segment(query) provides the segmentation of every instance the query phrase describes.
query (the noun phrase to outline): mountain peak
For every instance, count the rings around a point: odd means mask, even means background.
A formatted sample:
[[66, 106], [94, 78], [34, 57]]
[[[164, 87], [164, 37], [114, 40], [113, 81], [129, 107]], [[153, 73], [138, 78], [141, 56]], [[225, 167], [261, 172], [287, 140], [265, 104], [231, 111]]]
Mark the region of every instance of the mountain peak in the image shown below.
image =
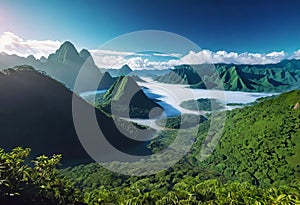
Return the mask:
[[132, 71], [132, 69], [126, 64], [124, 65], [123, 65], [119, 71], [118, 75], [119, 73], [119, 76], [125, 76], [131, 73]]
[[82, 49], [79, 54], [80, 56], [81, 57], [85, 59], [88, 59], [90, 56], [91, 58], [91, 56], [90, 52], [86, 49]]
[[73, 59], [77, 59], [80, 57], [78, 52], [75, 47], [71, 42], [67, 41], [60, 46], [60, 48], [54, 53], [56, 54], [51, 54], [48, 59], [51, 61], [53, 61], [61, 63], [71, 62], [75, 60]]
[[46, 63], [47, 62], [47, 58], [43, 56], [39, 59], [41, 61], [39, 62]]
[[103, 97], [103, 102], [102, 107], [106, 112], [111, 113], [113, 108], [113, 114], [123, 117], [128, 117], [128, 113], [130, 118], [149, 118], [150, 111], [154, 108], [159, 108], [158, 112], [154, 115], [158, 116], [162, 113], [162, 108], [156, 103], [147, 97], [139, 86], [131, 76], [121, 76], [106, 92]]
[[71, 50], [71, 48], [76, 50], [75, 46], [69, 41], [65, 41], [60, 47], [60, 49], [65, 48], [70, 48]]
[[36, 58], [32, 55], [30, 55], [26, 58], [29, 59], [35, 59], [36, 61]]

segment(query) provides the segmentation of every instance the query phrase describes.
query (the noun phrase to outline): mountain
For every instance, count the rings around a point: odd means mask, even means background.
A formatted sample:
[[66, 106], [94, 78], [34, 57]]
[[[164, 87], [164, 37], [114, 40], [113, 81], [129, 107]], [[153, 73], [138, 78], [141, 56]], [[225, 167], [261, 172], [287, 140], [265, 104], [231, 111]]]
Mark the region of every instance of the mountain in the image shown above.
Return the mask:
[[103, 75], [95, 64], [93, 59], [90, 53], [85, 49], [81, 50], [79, 54], [75, 47], [70, 41], [65, 41], [55, 53], [49, 55], [47, 60], [44, 56], [39, 61], [32, 56], [28, 56], [27, 58], [20, 57], [16, 55], [8, 55], [3, 52], [0, 56], [0, 69], [4, 69], [20, 65], [29, 65], [34, 67], [38, 70], [44, 71], [53, 78], [66, 85], [69, 89], [73, 90], [74, 85], [77, 77], [80, 70], [86, 71], [82, 73], [83, 79], [86, 80], [82, 83], [82, 87], [77, 90], [77, 92], [86, 91], [93, 89], [91, 82], [97, 82]]
[[[160, 70], [156, 69], [143, 69], [141, 70], [134, 70], [129, 74], [132, 75], [136, 75], [140, 77], [151, 77], [151, 78], [163, 75], [168, 73], [169, 71], [168, 69], [164, 69]], [[119, 76], [119, 69], [104, 69], [104, 73], [106, 71], [110, 73], [110, 75], [114, 77]]]
[[42, 63], [46, 63], [48, 59], [45, 57], [43, 56], [38, 60]]
[[132, 75], [131, 77], [137, 82], [146, 82], [146, 81], [142, 79], [138, 76], [136, 75]]
[[29, 65], [36, 66], [36, 67], [41, 65], [41, 62], [39, 60], [35, 60], [34, 62], [34, 58], [30, 57], [30, 56], [26, 58], [15, 55], [9, 55], [3, 52], [1, 53], [0, 54], [0, 70], [7, 69], [5, 68], [10, 68], [19, 65]]
[[155, 80], [156, 80], [163, 83], [167, 83], [171, 82], [174, 84], [195, 84], [201, 81], [201, 78], [193, 68], [189, 66], [176, 66], [174, 70], [172, 70], [167, 74], [162, 76], [158, 76]]
[[[97, 136], [99, 141], [95, 142], [91, 142], [91, 144], [101, 151], [100, 156], [103, 158], [112, 156], [102, 140], [108, 141], [115, 147], [124, 152], [138, 155], [144, 152], [148, 152], [146, 147], [139, 142], [126, 137], [133, 134], [125, 129], [127, 127], [126, 122], [118, 120], [125, 128], [121, 128], [117, 128], [113, 119], [109, 117], [101, 111], [91, 106], [82, 99], [73, 93], [55, 80], [35, 70], [29, 66], [20, 66], [13, 69], [4, 70], [0, 75], [0, 92], [1, 98], [0, 105], [1, 143], [0, 147], [7, 150], [17, 146], [28, 147], [32, 149], [32, 158], [42, 154], [51, 155], [55, 153], [62, 154], [63, 157], [62, 162], [64, 166], [76, 165], [93, 161], [81, 145], [74, 126], [72, 109], [72, 97], [76, 104], [81, 107], [82, 112], [91, 112], [95, 113], [100, 127], [105, 137]], [[90, 123], [86, 123], [87, 133], [92, 129]], [[140, 152], [136, 153], [135, 148], [141, 146]]]
[[124, 65], [120, 68], [120, 69], [118, 73], [118, 76], [125, 76], [129, 75], [132, 71], [132, 69], [126, 64]]
[[259, 92], [280, 92], [298, 88], [300, 87], [300, 60], [291, 59], [283, 61], [277, 64], [255, 65], [245, 65], [223, 64], [216, 64], [215, 67], [218, 73], [212, 73], [211, 66], [203, 64], [204, 65], [187, 65], [175, 66], [173, 70], [166, 74], [155, 78], [155, 80], [165, 83], [175, 83], [191, 85], [191, 88], [196, 88], [205, 89], [206, 87], [218, 89], [224, 88], [225, 90]]
[[218, 171], [228, 178], [240, 181], [246, 181], [251, 182], [256, 185], [263, 186], [273, 184], [284, 184], [300, 178], [300, 109], [293, 109], [300, 100], [300, 90], [295, 90], [267, 99], [262, 99], [255, 105], [237, 109], [230, 111], [226, 116], [226, 125], [222, 136], [214, 152], [203, 164], [206, 168], [210, 168]]
[[123, 117], [138, 118], [149, 118], [153, 117], [158, 116], [162, 113], [162, 109], [160, 105], [153, 101], [148, 98], [132, 77], [128, 76], [121, 76], [107, 91], [103, 96], [102, 105], [102, 109], [109, 113], [119, 116]]
[[93, 89], [92, 82], [97, 82], [100, 77], [102, 77], [102, 74], [99, 69], [95, 64], [90, 54], [87, 50], [82, 50], [79, 54], [78, 52], [72, 43], [67, 41], [61, 45], [59, 49], [53, 54], [49, 55], [47, 63], [46, 63], [41, 66], [41, 70], [45, 71], [48, 74], [59, 81], [65, 84], [68, 88], [73, 89], [76, 79], [80, 70], [84, 71], [82, 74], [83, 84], [82, 82], [82, 87], [77, 90], [77, 92], [90, 90]]
[[117, 79], [118, 78], [114, 78], [107, 72], [106, 72], [102, 75], [98, 88], [98, 90], [107, 89], [111, 87]]
[[149, 77], [147, 78], [151, 77], [152, 78], [163, 75], [168, 73], [170, 71], [167, 69], [160, 69], [162, 70], [156, 69], [143, 69], [141, 70], [134, 70], [132, 73], [132, 75], [136, 75], [140, 77]]
[[75, 47], [71, 42], [67, 41], [66, 40], [54, 54], [50, 54], [48, 58], [49, 61], [65, 64], [72, 64], [83, 63], [80, 61], [85, 60], [81, 58]]

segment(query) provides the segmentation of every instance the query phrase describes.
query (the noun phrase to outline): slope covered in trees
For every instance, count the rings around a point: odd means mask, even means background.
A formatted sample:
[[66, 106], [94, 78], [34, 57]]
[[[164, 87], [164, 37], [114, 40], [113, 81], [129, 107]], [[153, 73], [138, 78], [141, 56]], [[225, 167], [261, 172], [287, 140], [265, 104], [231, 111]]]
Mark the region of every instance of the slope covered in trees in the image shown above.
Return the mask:
[[229, 112], [227, 116], [224, 133], [212, 156], [207, 161], [203, 162], [204, 166], [214, 169], [225, 175], [227, 177], [241, 181], [247, 181], [257, 185], [284, 184], [300, 177], [300, 111], [292, 108], [300, 101], [300, 90], [284, 93], [279, 96], [261, 101], [255, 105], [237, 109]]
[[155, 78], [155, 80], [165, 83], [178, 83], [191, 85], [192, 88], [198, 88], [205, 89], [206, 87], [218, 89], [224, 88], [225, 90], [240, 91], [272, 92], [279, 92], [299, 88], [300, 74], [300, 60], [293, 60], [285, 60], [277, 64], [255, 65], [245, 65], [223, 64], [216, 64], [215, 66], [217, 73], [212, 72], [211, 66], [203, 64], [204, 65], [193, 65], [191, 66], [187, 65], [177, 66], [167, 74]]
[[[128, 135], [132, 135], [128, 129], [125, 121], [117, 121], [124, 126], [120, 132], [116, 127], [115, 122], [109, 117], [101, 111], [91, 106], [82, 99], [73, 93], [61, 84], [49, 77], [36, 71], [32, 67], [24, 66], [6, 70], [0, 74], [0, 93], [1, 99], [0, 104], [1, 144], [1, 148], [8, 149], [18, 146], [29, 147], [33, 150], [32, 155], [34, 157], [43, 154], [50, 155], [58, 153], [63, 155], [62, 161], [64, 166], [90, 162], [94, 161], [87, 155], [80, 142], [75, 129], [72, 112], [72, 99], [83, 109], [87, 111], [95, 112], [99, 125], [111, 144], [126, 152], [132, 147], [141, 146], [140, 142], [127, 138]], [[104, 144], [99, 143], [99, 150], [103, 150], [102, 156], [109, 155], [109, 153], [105, 153]], [[142, 147], [141, 149], [147, 151], [148, 149]]]
[[[85, 190], [85, 201], [90, 204], [96, 203], [153, 204], [261, 204], [298, 204], [300, 199], [299, 180], [299, 168], [300, 160], [299, 153], [300, 138], [299, 134], [300, 114], [299, 109], [293, 109], [300, 100], [300, 91], [292, 91], [276, 97], [260, 100], [257, 104], [227, 112], [227, 117], [225, 129], [220, 141], [212, 155], [204, 161], [198, 161], [203, 140], [206, 136], [210, 120], [202, 122], [199, 127], [199, 132], [196, 142], [188, 155], [175, 165], [169, 169], [147, 177], [133, 177], [118, 175], [106, 170], [97, 164], [84, 165], [64, 170], [63, 175]], [[172, 142], [178, 131], [170, 129], [160, 134], [150, 145], [154, 152], [158, 152]]]
[[[107, 91], [103, 96], [101, 103], [99, 103], [100, 108], [109, 113], [119, 116], [123, 117], [138, 118], [149, 118], [153, 117], [158, 116], [162, 113], [162, 109], [160, 105], [148, 98], [142, 90], [131, 76], [121, 76]], [[151, 114], [151, 110], [153, 111]]]

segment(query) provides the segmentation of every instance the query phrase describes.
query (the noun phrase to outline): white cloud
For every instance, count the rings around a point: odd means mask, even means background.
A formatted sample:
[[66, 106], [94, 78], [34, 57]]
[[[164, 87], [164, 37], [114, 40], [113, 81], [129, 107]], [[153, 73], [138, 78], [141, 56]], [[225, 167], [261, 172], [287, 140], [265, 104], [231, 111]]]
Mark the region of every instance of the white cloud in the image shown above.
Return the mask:
[[[235, 52], [219, 51], [215, 52], [208, 50], [203, 50], [199, 52], [190, 51], [188, 54], [176, 60], [156, 61], [150, 61], [147, 57], [143, 56], [139, 56], [134, 53], [125, 52], [107, 51], [100, 50], [98, 51], [91, 51], [97, 65], [104, 68], [120, 68], [122, 65], [127, 64], [134, 69], [163, 69], [170, 68], [176, 65], [185, 64], [193, 64], [214, 63], [218, 63], [251, 64], [260, 64], [277, 63], [284, 59], [289, 58], [288, 54], [283, 51], [278, 52], [276, 51], [264, 54], [258, 53], [249, 53], [245, 52], [240, 54]], [[158, 54], [160, 56], [169, 57], [175, 54]], [[294, 56], [300, 58], [300, 50], [294, 53]], [[130, 59], [124, 57], [128, 55], [134, 55]], [[152, 54], [157, 56], [157, 53]], [[100, 52], [100, 55], [96, 54]]]
[[296, 51], [290, 56], [291, 57], [289, 58], [300, 59], [300, 49]]
[[[190, 51], [187, 55], [183, 56], [177, 53], [164, 54], [158, 53], [149, 54], [109, 50], [95, 49], [90, 51], [97, 66], [101, 68], [119, 68], [125, 64], [127, 64], [134, 69], [152, 69], [150, 68], [161, 69], [170, 68], [176, 65], [185, 64], [217, 63], [251, 64], [258, 64], [277, 63], [284, 59], [288, 59], [293, 58], [300, 59], [300, 49], [289, 55], [283, 51], [276, 51], [268, 53], [255, 53], [243, 52], [245, 53], [228, 52], [223, 50], [214, 52], [209, 50], [203, 50], [199, 52]], [[3, 52], [10, 54], [14, 54], [25, 57], [29, 55], [33, 55], [37, 58], [44, 56], [46, 57], [50, 54], [55, 52], [59, 48], [62, 43], [58, 41], [45, 40], [41, 41], [35, 40], [26, 40], [10, 32], [4, 32], [0, 37], [0, 53]], [[158, 61], [154, 60], [153, 56], [163, 57], [167, 59]], [[179, 59], [176, 60], [168, 58], [169, 57], [176, 57]]]
[[255, 53], [250, 53], [246, 52], [239, 54], [234, 52], [220, 51], [215, 52], [208, 50], [203, 50], [199, 52], [190, 51], [186, 56], [185, 56], [181, 58], [182, 61], [187, 64], [191, 64], [212, 63], [224, 63], [245, 64], [260, 64], [277, 63], [284, 59], [288, 57], [288, 54], [283, 51], [277, 52], [276, 51], [269, 53], [265, 54]]
[[110, 50], [94, 49], [95, 50], [90, 50], [90, 52], [94, 60], [96, 65], [101, 68], [119, 68], [125, 64], [126, 64], [126, 60], [124, 57], [129, 55], [133, 55], [135, 53], [133, 52], [123, 52]]
[[182, 57], [182, 54], [174, 53], [169, 54], [165, 53], [153, 53], [154, 56], [169, 57], [173, 57], [178, 58]]
[[48, 55], [56, 51], [62, 43], [58, 41], [45, 40], [41, 41], [35, 40], [25, 40], [18, 36], [10, 32], [4, 32], [0, 37], [0, 52], [4, 52], [11, 55], [11, 54], [15, 54], [24, 57], [26, 57], [30, 55], [34, 55], [36, 58], [40, 58], [42, 56], [48, 57]]

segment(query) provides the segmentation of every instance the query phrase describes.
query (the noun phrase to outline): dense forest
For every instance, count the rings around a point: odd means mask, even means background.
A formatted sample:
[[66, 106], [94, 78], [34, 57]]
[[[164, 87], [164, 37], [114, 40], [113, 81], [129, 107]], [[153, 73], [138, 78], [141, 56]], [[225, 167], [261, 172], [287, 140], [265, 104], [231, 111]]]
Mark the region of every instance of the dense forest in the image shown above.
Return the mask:
[[[198, 128], [198, 137], [190, 152], [176, 164], [170, 168], [152, 175], [142, 177], [121, 175], [107, 170], [97, 163], [93, 163], [62, 169], [59, 164], [60, 155], [55, 155], [51, 157], [41, 156], [32, 161], [27, 160], [30, 150], [26, 148], [16, 148], [10, 151], [0, 150], [0, 174], [1, 204], [167, 204], [300, 204], [300, 198], [300, 111], [295, 105], [300, 102], [300, 91], [291, 91], [272, 98], [258, 100], [254, 105], [248, 106], [230, 111], [226, 111], [226, 124], [224, 132], [213, 154], [203, 161], [199, 160], [201, 146], [209, 128], [210, 118], [201, 121], [199, 126], [192, 128], [186, 127], [186, 134]], [[178, 131], [175, 126], [178, 119], [171, 119], [169, 129], [164, 131], [148, 145], [153, 152], [157, 152], [172, 142]]]

